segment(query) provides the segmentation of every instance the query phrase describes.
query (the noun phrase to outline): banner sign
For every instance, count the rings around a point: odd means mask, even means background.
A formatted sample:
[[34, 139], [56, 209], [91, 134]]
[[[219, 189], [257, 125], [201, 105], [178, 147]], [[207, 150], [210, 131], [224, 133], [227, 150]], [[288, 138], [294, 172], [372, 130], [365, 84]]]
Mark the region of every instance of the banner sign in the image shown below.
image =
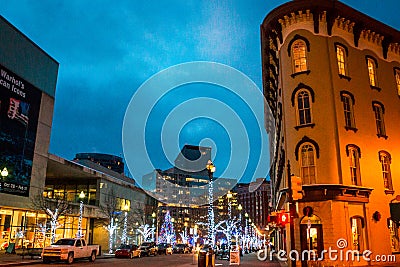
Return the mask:
[[36, 137], [37, 126], [41, 101], [41, 91], [17, 75], [1, 65], [0, 66], [0, 175], [0, 193], [5, 193], [23, 196], [29, 196], [29, 190]]

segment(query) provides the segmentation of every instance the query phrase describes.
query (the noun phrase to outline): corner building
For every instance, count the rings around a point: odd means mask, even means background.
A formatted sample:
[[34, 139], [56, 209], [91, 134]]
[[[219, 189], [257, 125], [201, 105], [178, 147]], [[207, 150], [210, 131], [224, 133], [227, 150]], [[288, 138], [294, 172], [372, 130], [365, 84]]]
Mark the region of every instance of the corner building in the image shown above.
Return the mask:
[[[393, 256], [400, 252], [399, 241], [399, 214], [400, 174], [400, 63], [400, 32], [338, 1], [332, 0], [315, 1], [295, 0], [277, 7], [267, 15], [261, 26], [263, 85], [264, 94], [273, 115], [267, 122], [267, 130], [274, 125], [276, 130], [271, 178], [274, 210], [289, 210], [289, 174], [301, 177], [303, 198], [296, 201], [296, 211], [292, 220], [294, 227], [294, 245], [297, 251], [313, 249], [319, 257], [324, 249], [372, 251], [371, 260], [377, 255]], [[288, 224], [276, 230], [276, 248], [291, 250], [290, 228]], [[346, 260], [344, 256], [341, 266], [364, 265], [372, 264], [364, 260]], [[344, 248], [338, 247], [338, 239], [344, 239], [347, 243]], [[386, 261], [375, 262], [373, 264], [394, 265]], [[297, 265], [305, 266], [310, 263], [297, 261]], [[397, 264], [400, 262], [400, 256], [397, 254]], [[324, 261], [331, 261], [326, 256]]]

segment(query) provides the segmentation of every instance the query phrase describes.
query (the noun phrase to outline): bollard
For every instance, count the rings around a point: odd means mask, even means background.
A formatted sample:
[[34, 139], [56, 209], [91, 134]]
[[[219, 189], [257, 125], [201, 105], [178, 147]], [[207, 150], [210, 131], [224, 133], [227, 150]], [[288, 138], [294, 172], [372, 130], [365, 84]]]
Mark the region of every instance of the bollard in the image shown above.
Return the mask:
[[208, 267], [206, 266], [207, 256], [207, 252], [205, 251], [199, 251], [198, 258], [198, 267]]
[[206, 267], [215, 267], [215, 255], [212, 248], [210, 246], [209, 251], [207, 254], [207, 263]]

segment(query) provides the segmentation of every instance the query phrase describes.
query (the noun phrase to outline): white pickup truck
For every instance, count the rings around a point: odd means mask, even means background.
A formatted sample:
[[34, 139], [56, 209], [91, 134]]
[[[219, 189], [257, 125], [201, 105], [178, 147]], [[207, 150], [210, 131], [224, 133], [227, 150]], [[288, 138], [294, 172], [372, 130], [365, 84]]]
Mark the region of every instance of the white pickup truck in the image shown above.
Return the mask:
[[43, 263], [48, 263], [51, 261], [65, 261], [70, 264], [74, 263], [74, 259], [79, 259], [86, 258], [93, 262], [96, 258], [99, 253], [99, 245], [87, 245], [85, 240], [80, 238], [63, 238], [52, 244], [44, 248], [42, 254]]

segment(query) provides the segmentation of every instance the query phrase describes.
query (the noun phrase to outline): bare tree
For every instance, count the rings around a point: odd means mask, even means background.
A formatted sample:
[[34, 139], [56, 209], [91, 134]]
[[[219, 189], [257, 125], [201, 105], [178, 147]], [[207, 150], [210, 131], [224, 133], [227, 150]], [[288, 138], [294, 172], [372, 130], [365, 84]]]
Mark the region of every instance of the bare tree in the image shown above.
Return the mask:
[[69, 213], [71, 213], [71, 203], [60, 197], [50, 198], [45, 198], [42, 193], [30, 198], [33, 209], [46, 213], [51, 219], [51, 231], [52, 235], [51, 242], [54, 243], [56, 236], [56, 230], [59, 226], [58, 221], [59, 217]]
[[108, 231], [109, 235], [109, 253], [111, 254], [113, 251], [113, 241], [114, 233], [118, 226], [118, 222], [121, 217], [122, 212], [119, 210], [117, 199], [113, 190], [111, 189], [109, 194], [106, 195], [105, 200], [106, 201], [101, 201], [101, 204], [99, 205], [100, 213], [101, 213], [105, 216], [104, 220], [100, 220], [99, 222], [102, 227], [103, 227]]

